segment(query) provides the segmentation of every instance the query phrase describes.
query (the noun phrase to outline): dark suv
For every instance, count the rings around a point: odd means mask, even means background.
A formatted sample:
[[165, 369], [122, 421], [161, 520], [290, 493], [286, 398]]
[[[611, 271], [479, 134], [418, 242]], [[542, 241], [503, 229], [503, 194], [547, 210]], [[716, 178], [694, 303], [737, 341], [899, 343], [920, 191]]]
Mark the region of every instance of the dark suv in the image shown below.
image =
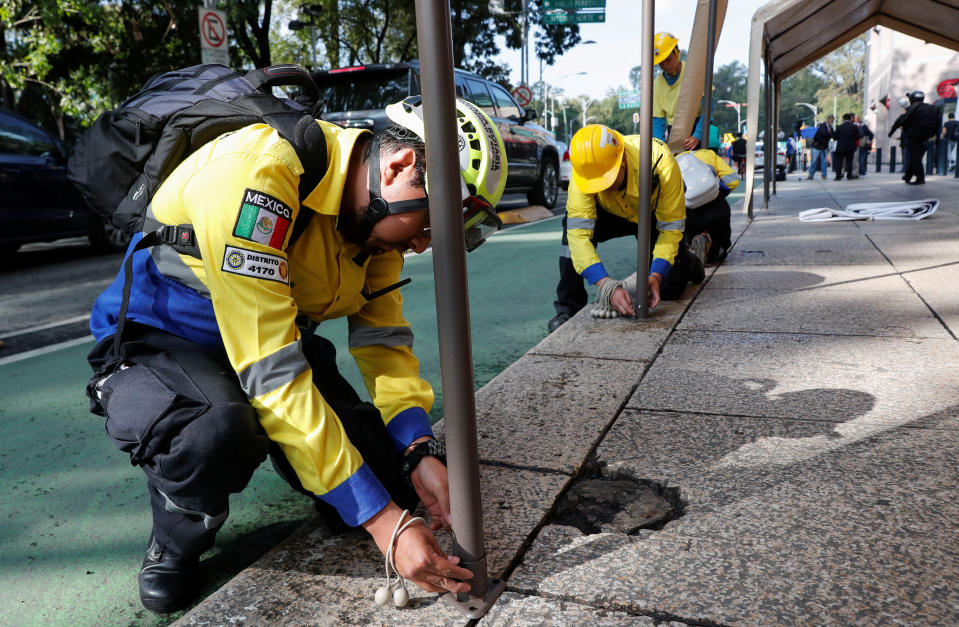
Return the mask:
[[[456, 95], [478, 105], [497, 125], [506, 147], [508, 163], [506, 193], [526, 193], [530, 203], [552, 208], [558, 199], [559, 149], [552, 134], [532, 121], [539, 116], [535, 110], [522, 108], [504, 88], [475, 74], [457, 69], [454, 73]], [[400, 63], [359, 66], [312, 72], [312, 76], [319, 87], [323, 106], [322, 119], [347, 127], [365, 128], [375, 132], [386, 126], [388, 122], [384, 109], [387, 105], [421, 93], [418, 61]]]
[[67, 237], [88, 236], [94, 247], [103, 252], [112, 252], [125, 249], [130, 238], [102, 220], [88, 208], [66, 175], [66, 157], [61, 144], [45, 131], [24, 117], [0, 109], [0, 255], [13, 253], [24, 243], [51, 241]]

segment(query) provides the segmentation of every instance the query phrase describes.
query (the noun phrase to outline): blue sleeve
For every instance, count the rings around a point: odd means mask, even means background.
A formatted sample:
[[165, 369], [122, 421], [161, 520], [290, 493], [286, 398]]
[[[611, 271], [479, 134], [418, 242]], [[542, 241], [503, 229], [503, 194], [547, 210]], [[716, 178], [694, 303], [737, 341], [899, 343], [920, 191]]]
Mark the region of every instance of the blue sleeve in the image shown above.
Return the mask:
[[666, 141], [666, 119], [662, 117], [654, 117], [652, 121], [652, 131], [653, 137]]

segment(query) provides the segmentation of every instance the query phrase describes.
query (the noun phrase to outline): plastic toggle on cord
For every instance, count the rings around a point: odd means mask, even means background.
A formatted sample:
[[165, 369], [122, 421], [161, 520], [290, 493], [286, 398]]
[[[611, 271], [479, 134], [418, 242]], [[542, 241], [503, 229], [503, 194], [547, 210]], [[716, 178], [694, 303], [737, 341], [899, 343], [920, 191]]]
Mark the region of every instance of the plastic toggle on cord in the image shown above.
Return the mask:
[[636, 273], [634, 273], [622, 281], [617, 281], [611, 279], [605, 282], [600, 286], [595, 307], [591, 311], [592, 317], [603, 318], [614, 318], [621, 315], [612, 306], [611, 302], [612, 296], [617, 288], [624, 288], [632, 298], [636, 290]]
[[799, 220], [805, 222], [832, 221], [881, 220], [920, 220], [932, 215], [939, 207], [939, 199], [927, 199], [914, 201], [867, 203], [857, 203], [848, 205], [845, 210], [824, 207], [806, 210], [798, 214]]

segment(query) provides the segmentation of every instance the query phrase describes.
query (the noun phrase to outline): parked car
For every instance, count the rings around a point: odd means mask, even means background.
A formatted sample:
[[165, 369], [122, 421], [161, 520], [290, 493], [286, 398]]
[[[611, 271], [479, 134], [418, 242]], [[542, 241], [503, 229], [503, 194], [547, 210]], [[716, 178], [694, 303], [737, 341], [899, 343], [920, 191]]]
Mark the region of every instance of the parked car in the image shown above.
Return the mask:
[[0, 254], [10, 254], [26, 243], [51, 241], [68, 237], [87, 236], [95, 248], [105, 253], [126, 249], [130, 237], [102, 220], [86, 206], [79, 193], [66, 176], [66, 154], [60, 142], [44, 130], [26, 118], [8, 111], [0, 110]]
[[569, 182], [572, 172], [572, 168], [568, 144], [561, 142], [557, 142], [560, 154], [559, 178], [561, 187], [565, 190], [568, 189]]
[[[508, 169], [505, 193], [526, 193], [529, 203], [554, 207], [558, 196], [560, 152], [552, 134], [532, 121], [538, 117], [537, 111], [521, 107], [506, 89], [475, 74], [457, 69], [454, 73], [456, 95], [472, 102], [488, 114], [497, 126], [506, 146]], [[388, 125], [384, 109], [387, 105], [421, 93], [418, 61], [400, 63], [371, 65], [316, 71], [311, 74], [320, 89], [323, 106], [321, 118], [345, 127], [364, 128], [376, 132]]]
[[[776, 168], [781, 180], [785, 180], [785, 175], [787, 162], [785, 142], [777, 142], [776, 161]], [[755, 170], [762, 170], [764, 167], [764, 141], [757, 141], [755, 145]]]

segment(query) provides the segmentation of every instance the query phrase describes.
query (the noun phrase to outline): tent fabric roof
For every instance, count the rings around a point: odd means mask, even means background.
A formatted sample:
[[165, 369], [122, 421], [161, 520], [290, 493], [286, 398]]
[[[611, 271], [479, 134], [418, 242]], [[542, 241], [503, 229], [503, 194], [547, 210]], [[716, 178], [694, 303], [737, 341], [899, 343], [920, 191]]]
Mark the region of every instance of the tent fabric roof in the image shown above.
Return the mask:
[[937, 45], [959, 50], [959, 0], [778, 0], [762, 6], [753, 17], [753, 22], [763, 22], [763, 36], [773, 78], [780, 80], [796, 72], [874, 26], [884, 26]]
[[[769, 85], [777, 95], [779, 82], [874, 26], [883, 26], [943, 47], [959, 50], [959, 0], [774, 0], [760, 7], [752, 17], [747, 92], [747, 136], [748, 140], [746, 188], [743, 210], [752, 217], [755, 156], [754, 148], [759, 129], [758, 118], [760, 99], [761, 68], [763, 61]], [[768, 175], [764, 179], [763, 206], [768, 202], [770, 181]], [[773, 158], [771, 150], [765, 157], [770, 166]], [[765, 126], [772, 132], [772, 120], [767, 119]], [[769, 105], [776, 99], [770, 96]]]

